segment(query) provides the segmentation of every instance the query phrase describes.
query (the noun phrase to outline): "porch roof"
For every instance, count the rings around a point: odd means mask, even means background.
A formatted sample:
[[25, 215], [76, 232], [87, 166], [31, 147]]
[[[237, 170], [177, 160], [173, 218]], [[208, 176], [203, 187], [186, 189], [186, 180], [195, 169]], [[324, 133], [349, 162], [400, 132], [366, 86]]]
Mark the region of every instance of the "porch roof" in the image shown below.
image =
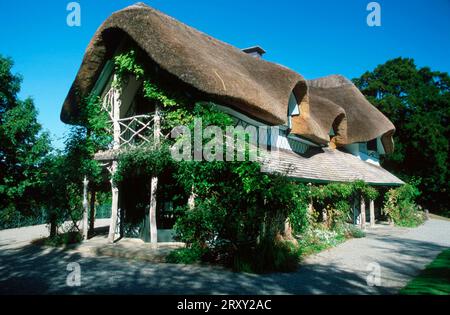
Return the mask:
[[374, 185], [398, 186], [404, 184], [404, 182], [380, 166], [364, 161], [353, 155], [337, 149], [311, 147], [306, 154], [299, 154], [283, 150], [279, 150], [279, 158], [276, 158], [268, 152], [266, 158], [261, 158], [266, 171], [280, 173], [292, 178], [307, 182], [320, 182], [324, 183], [331, 182], [351, 182], [357, 180], [362, 180], [369, 184]]

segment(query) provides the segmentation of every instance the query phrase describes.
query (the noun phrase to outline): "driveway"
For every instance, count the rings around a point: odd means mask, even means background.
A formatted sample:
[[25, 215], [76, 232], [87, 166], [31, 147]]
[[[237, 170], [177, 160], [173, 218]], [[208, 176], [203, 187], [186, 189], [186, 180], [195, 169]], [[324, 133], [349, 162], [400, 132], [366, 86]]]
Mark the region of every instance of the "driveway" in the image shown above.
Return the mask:
[[[278, 273], [263, 275], [236, 273], [217, 267], [206, 266], [159, 264], [108, 257], [87, 257], [81, 251], [50, 248], [43, 249], [22, 241], [18, 246], [4, 241], [5, 231], [0, 231], [0, 293], [57, 294], [224, 294], [394, 294], [431, 261], [443, 250], [450, 247], [450, 221], [431, 219], [418, 228], [410, 229], [381, 226], [369, 230], [365, 238], [350, 240], [330, 250], [308, 257], [295, 273]], [[78, 263], [81, 271], [81, 286], [67, 286], [66, 280], [71, 271], [67, 271], [68, 263]]]

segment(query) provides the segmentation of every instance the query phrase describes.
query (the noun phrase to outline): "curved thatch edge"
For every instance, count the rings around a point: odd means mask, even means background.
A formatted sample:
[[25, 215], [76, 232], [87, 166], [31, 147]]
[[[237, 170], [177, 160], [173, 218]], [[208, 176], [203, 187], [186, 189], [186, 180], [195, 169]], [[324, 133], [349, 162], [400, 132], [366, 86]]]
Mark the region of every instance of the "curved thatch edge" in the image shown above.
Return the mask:
[[100, 26], [88, 45], [80, 68], [63, 105], [61, 113], [61, 121], [68, 123], [75, 123], [81, 98], [90, 92], [98, 78], [107, 59], [111, 57], [119, 42], [118, 38], [125, 35], [132, 39], [148, 56], [151, 60], [176, 79], [202, 93], [203, 97], [232, 108], [271, 125], [280, 125], [286, 123], [289, 99], [292, 92], [296, 95], [300, 108], [300, 115], [292, 117], [293, 124], [291, 132], [323, 145], [330, 144], [329, 130], [333, 127], [336, 135], [331, 141], [331, 146], [340, 146], [351, 143], [369, 141], [380, 136], [387, 153], [393, 152], [393, 143], [392, 136], [395, 131], [393, 124], [366, 99], [353, 83], [341, 76], [335, 75], [307, 81], [299, 74], [282, 66], [249, 56], [237, 48], [213, 38], [145, 5], [139, 4], [128, 7], [113, 14]]
[[67, 123], [73, 123], [78, 111], [77, 106], [81, 97], [86, 95], [93, 87], [107, 58], [114, 46], [110, 42], [117, 39], [118, 35], [126, 34], [147, 54], [149, 58], [170, 74], [204, 94], [205, 98], [209, 98], [273, 125], [284, 124], [287, 119], [287, 109], [289, 97], [293, 89], [300, 84], [306, 85], [305, 79], [297, 73], [282, 66], [252, 57], [238, 49], [198, 31], [160, 12], [142, 4], [137, 4], [114, 13], [100, 26], [88, 46], [80, 68], [62, 108], [61, 119]]
[[307, 81], [308, 91], [307, 95], [308, 101], [302, 103], [300, 107], [300, 115], [293, 118], [294, 124], [292, 133], [306, 137], [326, 145], [330, 140], [329, 133], [332, 127], [336, 135], [331, 140], [332, 146], [341, 146], [352, 143], [359, 142], [366, 142], [381, 136], [381, 139], [386, 153], [392, 153], [394, 148], [392, 137], [395, 131], [394, 125], [375, 107], [370, 103], [353, 83], [344, 77], [339, 75], [334, 75]]

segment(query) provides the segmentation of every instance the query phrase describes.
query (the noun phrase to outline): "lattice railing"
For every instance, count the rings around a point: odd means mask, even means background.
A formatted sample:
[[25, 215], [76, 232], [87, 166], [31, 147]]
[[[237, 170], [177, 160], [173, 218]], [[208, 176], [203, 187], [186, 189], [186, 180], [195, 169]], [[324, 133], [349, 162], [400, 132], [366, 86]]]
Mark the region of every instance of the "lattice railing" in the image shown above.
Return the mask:
[[129, 146], [140, 146], [144, 144], [152, 142], [154, 137], [153, 132], [153, 122], [154, 120], [153, 115], [138, 115], [120, 119], [119, 118], [118, 122], [120, 126], [120, 147]]
[[[118, 119], [117, 122], [120, 128], [120, 132], [118, 136], [119, 142], [119, 148], [130, 146], [133, 147], [140, 146], [151, 142], [154, 138], [153, 130], [154, 120], [154, 114], [152, 113], [142, 115], [137, 115]], [[116, 94], [118, 91], [112, 87], [104, 96], [102, 104], [102, 109], [108, 113], [109, 117], [109, 123], [107, 129], [112, 135], [114, 132], [114, 107], [115, 109], [114, 103], [116, 100]], [[114, 143], [111, 143], [112, 148]]]

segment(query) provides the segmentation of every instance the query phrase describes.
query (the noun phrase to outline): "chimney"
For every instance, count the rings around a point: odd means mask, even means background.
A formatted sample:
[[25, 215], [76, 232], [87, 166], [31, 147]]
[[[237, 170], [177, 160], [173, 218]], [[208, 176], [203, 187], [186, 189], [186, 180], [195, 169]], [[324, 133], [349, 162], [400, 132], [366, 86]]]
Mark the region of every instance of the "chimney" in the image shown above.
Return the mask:
[[242, 49], [242, 51], [256, 58], [262, 58], [262, 57], [266, 52], [264, 49], [259, 46], [253, 46], [248, 48]]

